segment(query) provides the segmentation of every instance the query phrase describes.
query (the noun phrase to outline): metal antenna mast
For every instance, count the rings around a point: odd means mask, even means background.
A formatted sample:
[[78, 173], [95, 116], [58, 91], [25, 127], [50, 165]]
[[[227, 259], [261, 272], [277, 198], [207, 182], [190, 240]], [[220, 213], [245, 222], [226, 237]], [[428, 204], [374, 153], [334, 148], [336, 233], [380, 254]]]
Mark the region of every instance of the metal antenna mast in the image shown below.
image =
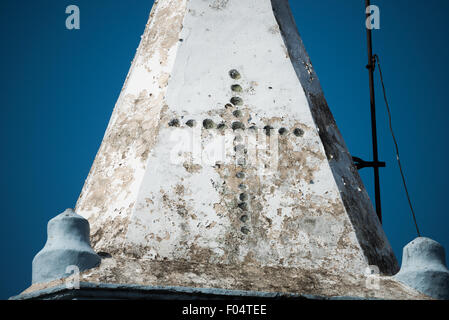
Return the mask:
[[[377, 128], [376, 119], [375, 97], [374, 84], [374, 79], [375, 59], [372, 52], [372, 30], [369, 28], [367, 28], [368, 59], [368, 64], [367, 66], [369, 73], [370, 99], [371, 115], [372, 139], [373, 151], [373, 160], [374, 164], [378, 164], [379, 163], [378, 154]], [[373, 165], [374, 173], [375, 195], [375, 203], [377, 215], [382, 224], [381, 201], [380, 190], [379, 171], [379, 167], [378, 165]], [[365, 0], [367, 9], [370, 5], [370, 0]], [[367, 20], [370, 15], [370, 12], [366, 12]]]
[[[380, 190], [379, 169], [381, 167], [385, 167], [385, 162], [379, 162], [378, 155], [377, 127], [376, 120], [376, 113], [375, 98], [374, 83], [375, 57], [372, 51], [372, 30], [366, 26], [367, 32], [368, 63], [366, 67], [368, 69], [369, 73], [370, 100], [371, 118], [372, 137], [373, 157], [373, 161], [365, 161], [357, 157], [352, 157], [358, 170], [367, 167], [372, 167], [374, 170], [375, 204], [376, 212], [380, 222], [382, 223], [381, 200]], [[371, 13], [367, 9], [370, 5], [370, 0], [365, 0], [366, 20], [370, 17]]]

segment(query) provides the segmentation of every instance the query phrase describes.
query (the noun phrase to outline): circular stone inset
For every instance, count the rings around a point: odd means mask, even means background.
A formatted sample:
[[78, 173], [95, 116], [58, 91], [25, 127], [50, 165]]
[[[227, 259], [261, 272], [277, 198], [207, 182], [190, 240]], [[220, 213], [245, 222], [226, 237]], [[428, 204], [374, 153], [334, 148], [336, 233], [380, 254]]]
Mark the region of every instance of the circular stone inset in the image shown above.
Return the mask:
[[179, 127], [180, 123], [178, 119], [173, 119], [167, 124], [171, 127]]
[[244, 124], [241, 122], [237, 121], [232, 123], [232, 128], [233, 130], [237, 130], [239, 129], [244, 130], [245, 128]]
[[230, 101], [233, 105], [238, 106], [242, 105], [243, 103], [243, 99], [239, 97], [232, 97]]
[[299, 128], [295, 128], [293, 132], [295, 136], [300, 137], [302, 137], [304, 135], [304, 131], [303, 130]]
[[239, 72], [235, 69], [233, 69], [229, 71], [229, 75], [232, 79], [237, 80], [241, 78], [241, 76]]
[[203, 122], [203, 127], [206, 129], [213, 129], [215, 126], [215, 124], [213, 120], [209, 119], [205, 119]]
[[242, 116], [242, 112], [239, 110], [235, 110], [234, 112], [233, 110], [233, 115], [238, 118], [240, 118]]
[[193, 120], [188, 120], [186, 123], [187, 126], [192, 127], [196, 126], [196, 121], [192, 119]]
[[242, 201], [247, 201], [248, 199], [248, 195], [246, 193], [242, 193], [239, 195], [239, 199]]
[[234, 92], [242, 92], [243, 90], [241, 86], [237, 84], [235, 84], [231, 86], [231, 90]]
[[284, 135], [289, 131], [287, 129], [282, 127], [282, 128], [279, 129], [278, 132], [280, 135]]

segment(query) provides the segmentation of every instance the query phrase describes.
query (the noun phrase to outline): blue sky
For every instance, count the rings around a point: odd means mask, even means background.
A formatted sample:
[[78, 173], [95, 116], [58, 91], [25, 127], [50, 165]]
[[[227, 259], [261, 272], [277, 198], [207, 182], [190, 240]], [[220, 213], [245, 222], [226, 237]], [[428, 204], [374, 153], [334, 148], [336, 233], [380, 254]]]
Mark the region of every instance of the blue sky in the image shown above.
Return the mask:
[[[2, 216], [1, 233], [0, 299], [17, 294], [31, 284], [31, 260], [45, 243], [47, 221], [68, 207], [74, 206], [99, 146], [113, 108], [126, 76], [147, 20], [153, 1], [58, 0], [24, 1], [2, 0], [0, 4], [0, 30], [2, 47], [0, 64], [1, 76], [0, 140], [2, 147], [0, 161], [1, 178], [0, 183]], [[445, 200], [449, 174], [448, 160], [449, 155], [447, 125], [449, 117], [447, 98], [449, 79], [447, 20], [449, 1], [443, 0], [410, 1], [404, 0], [372, 0], [381, 10], [381, 29], [374, 32], [374, 51], [380, 56], [393, 115], [393, 122], [400, 147], [403, 164], [422, 233], [449, 248], [449, 218]], [[299, 30], [321, 82], [328, 103], [351, 153], [367, 160], [371, 158], [371, 139], [365, 30], [364, 25], [364, 0], [295, 0], [290, 2]], [[387, 167], [381, 170], [382, 199], [385, 231], [400, 261], [403, 246], [416, 236], [395, 160], [393, 143], [388, 130], [387, 117], [376, 73], [380, 159], [387, 162]], [[81, 30], [70, 31], [65, 28], [65, 7], [71, 4], [79, 5], [81, 12]], [[363, 169], [360, 174], [373, 200], [372, 169]]]

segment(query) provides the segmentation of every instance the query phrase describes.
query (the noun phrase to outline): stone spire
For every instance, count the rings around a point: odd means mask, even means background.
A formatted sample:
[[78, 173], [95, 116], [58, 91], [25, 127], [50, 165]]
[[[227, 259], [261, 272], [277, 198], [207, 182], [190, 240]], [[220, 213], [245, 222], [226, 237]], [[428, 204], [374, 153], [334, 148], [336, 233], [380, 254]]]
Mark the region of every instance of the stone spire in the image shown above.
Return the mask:
[[357, 291], [344, 291], [343, 279], [356, 284], [370, 265], [376, 265], [383, 274], [394, 274], [398, 268], [396, 260], [324, 97], [318, 79], [298, 33], [287, 0], [160, 0], [155, 2], [145, 31], [97, 155], [76, 206], [76, 212], [90, 221], [93, 249], [111, 255], [90, 278], [98, 282], [177, 286], [340, 295]]

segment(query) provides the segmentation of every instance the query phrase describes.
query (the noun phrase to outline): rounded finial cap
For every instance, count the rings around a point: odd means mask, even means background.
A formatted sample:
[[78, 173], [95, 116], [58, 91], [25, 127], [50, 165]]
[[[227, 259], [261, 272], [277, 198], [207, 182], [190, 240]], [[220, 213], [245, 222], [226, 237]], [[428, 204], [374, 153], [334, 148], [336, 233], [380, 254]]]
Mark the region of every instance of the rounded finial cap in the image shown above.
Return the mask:
[[68, 209], [49, 221], [47, 228], [47, 241], [43, 249], [34, 257], [32, 265], [32, 283], [40, 283], [47, 282], [69, 276], [68, 269], [73, 270], [70, 267], [76, 266], [80, 272], [100, 265], [101, 259], [90, 246], [90, 240], [89, 236], [90, 230], [88, 220], [75, 213], [72, 209]]
[[424, 237], [418, 237], [404, 247], [402, 263], [400, 271], [393, 277], [401, 282], [421, 292], [437, 299], [449, 300], [449, 271], [446, 266], [445, 257], [445, 251], [442, 245], [432, 239]]

